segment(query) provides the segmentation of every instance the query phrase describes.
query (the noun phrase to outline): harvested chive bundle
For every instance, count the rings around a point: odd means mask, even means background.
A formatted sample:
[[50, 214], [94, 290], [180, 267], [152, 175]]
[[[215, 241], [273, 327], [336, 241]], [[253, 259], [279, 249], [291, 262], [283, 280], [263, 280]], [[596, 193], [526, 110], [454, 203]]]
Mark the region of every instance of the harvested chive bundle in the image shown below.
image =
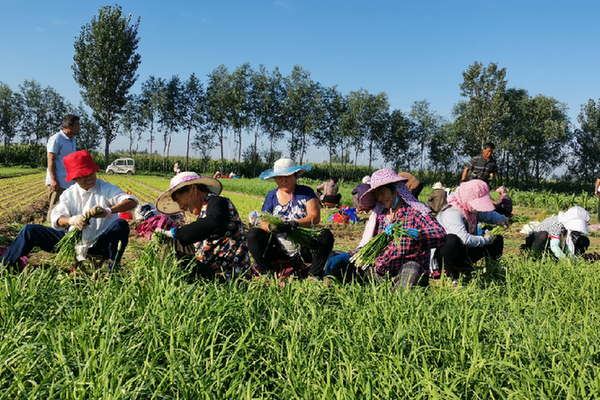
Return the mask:
[[503, 227], [499, 225], [495, 227], [490, 231], [490, 235], [500, 235], [504, 233], [505, 233], [506, 229]]
[[[56, 253], [55, 262], [58, 265], [77, 261], [77, 256], [75, 247], [82, 237], [82, 231], [75, 227], [68, 232], [56, 245], [54, 249]], [[98, 205], [93, 208], [94, 216], [100, 215], [104, 211], [103, 207]], [[85, 217], [85, 223], [88, 224], [91, 217]]]
[[[287, 234], [287, 238], [294, 244], [300, 247], [304, 247], [313, 245], [322, 231], [309, 228], [299, 227], [299, 226]], [[283, 227], [286, 223], [278, 217], [268, 213], [265, 213], [260, 217], [262, 221], [264, 221], [279, 228]]]
[[409, 237], [413, 239], [418, 239], [418, 230], [413, 228], [402, 228], [403, 222], [389, 225], [386, 229], [374, 237], [356, 253], [351, 257], [350, 261], [358, 268], [365, 269], [371, 265], [374, 265], [377, 258], [394, 239], [398, 245], [402, 237]]

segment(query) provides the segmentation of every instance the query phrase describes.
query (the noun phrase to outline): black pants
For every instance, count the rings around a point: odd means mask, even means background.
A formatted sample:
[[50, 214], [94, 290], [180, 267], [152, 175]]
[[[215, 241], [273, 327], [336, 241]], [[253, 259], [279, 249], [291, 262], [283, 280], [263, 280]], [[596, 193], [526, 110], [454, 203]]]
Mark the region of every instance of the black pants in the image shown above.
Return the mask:
[[[259, 272], [263, 274], [273, 270], [272, 262], [282, 259], [289, 259], [289, 258], [274, 234], [269, 233], [259, 228], [251, 228], [248, 233], [248, 240], [249, 250], [257, 265]], [[305, 263], [311, 263], [309, 270], [309, 275], [321, 277], [329, 254], [333, 250], [334, 240], [333, 234], [327, 229], [323, 229], [316, 241], [311, 248], [303, 247], [300, 250], [300, 254]]]
[[429, 284], [429, 274], [416, 262], [410, 261], [403, 264], [401, 268], [394, 273], [389, 273], [386, 275], [380, 275], [375, 271], [375, 267], [372, 266], [364, 270], [357, 268], [351, 263], [336, 268], [331, 271], [331, 276], [335, 278], [342, 283], [352, 283], [350, 282], [365, 283], [371, 282], [380, 283], [390, 278], [394, 283], [394, 290], [401, 288], [406, 288], [414, 286], [427, 287]]
[[[545, 253], [553, 254], [550, 248], [550, 238], [547, 231], [538, 231], [527, 236], [524, 248], [529, 249], [533, 252], [534, 256], [539, 256]], [[590, 240], [587, 236], [579, 235], [574, 239], [575, 251], [575, 255], [580, 255], [585, 253], [590, 244]]]
[[322, 203], [326, 203], [339, 204], [341, 200], [341, 194], [339, 193], [336, 195], [327, 195], [322, 197]]
[[503, 250], [503, 237], [498, 235], [493, 243], [482, 247], [465, 247], [457, 236], [453, 234], [448, 234], [446, 241], [443, 246], [437, 249], [435, 255], [439, 266], [447, 271], [451, 275], [453, 279], [457, 279], [461, 273], [469, 273], [473, 271], [473, 265], [478, 261], [484, 257], [488, 257], [496, 260], [501, 257]]

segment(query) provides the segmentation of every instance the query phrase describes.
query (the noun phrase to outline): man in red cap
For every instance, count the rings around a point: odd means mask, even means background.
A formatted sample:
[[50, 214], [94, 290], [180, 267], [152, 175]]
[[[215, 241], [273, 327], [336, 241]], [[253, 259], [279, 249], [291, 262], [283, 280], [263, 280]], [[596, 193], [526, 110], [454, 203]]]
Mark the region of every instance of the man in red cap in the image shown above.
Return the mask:
[[[77, 259], [82, 262], [88, 254], [97, 255], [110, 260], [108, 267], [110, 273], [113, 264], [118, 265], [128, 241], [129, 227], [128, 222], [118, 217], [118, 213], [130, 210], [136, 207], [138, 202], [135, 198], [113, 185], [98, 179], [95, 174], [99, 169], [88, 152], [82, 149], [63, 158], [67, 173], [66, 180], [77, 182], [62, 193], [58, 204], [53, 209], [50, 216], [51, 228], [40, 225], [28, 224], [20, 232], [9, 248], [0, 259], [0, 265], [16, 266], [19, 258], [26, 255], [36, 246], [47, 252], [53, 252], [56, 245], [69, 229], [75, 227], [82, 230], [82, 239], [76, 246]], [[104, 210], [98, 215], [91, 211], [99, 206]], [[91, 217], [87, 223], [85, 217]]]

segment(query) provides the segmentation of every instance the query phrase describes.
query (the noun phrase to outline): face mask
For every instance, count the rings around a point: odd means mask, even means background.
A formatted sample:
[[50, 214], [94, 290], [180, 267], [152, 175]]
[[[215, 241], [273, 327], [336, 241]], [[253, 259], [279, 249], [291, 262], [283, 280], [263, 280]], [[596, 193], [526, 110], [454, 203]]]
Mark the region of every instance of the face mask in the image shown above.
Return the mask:
[[395, 200], [394, 204], [392, 208], [392, 209], [396, 208], [397, 204], [398, 206], [399, 201], [399, 197], [396, 197]]

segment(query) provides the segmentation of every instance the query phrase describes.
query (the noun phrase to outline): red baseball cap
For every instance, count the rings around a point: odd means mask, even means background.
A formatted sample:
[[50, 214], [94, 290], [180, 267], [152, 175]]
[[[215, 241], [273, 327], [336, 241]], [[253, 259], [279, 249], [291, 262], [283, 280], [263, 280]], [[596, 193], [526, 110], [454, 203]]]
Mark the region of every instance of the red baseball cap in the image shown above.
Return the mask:
[[86, 176], [98, 171], [101, 168], [95, 164], [90, 154], [85, 150], [81, 150], [64, 157], [63, 161], [67, 171], [66, 181], [73, 181], [74, 179]]

